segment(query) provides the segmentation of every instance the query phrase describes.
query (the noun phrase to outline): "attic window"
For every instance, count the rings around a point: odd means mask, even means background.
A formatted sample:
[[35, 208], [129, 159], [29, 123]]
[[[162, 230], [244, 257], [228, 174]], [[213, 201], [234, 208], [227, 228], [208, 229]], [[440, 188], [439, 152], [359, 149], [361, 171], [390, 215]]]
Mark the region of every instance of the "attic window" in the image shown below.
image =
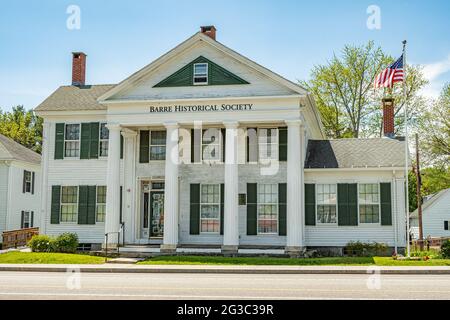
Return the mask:
[[195, 63], [194, 66], [193, 81], [194, 85], [207, 85], [208, 83], [208, 64], [206, 63]]

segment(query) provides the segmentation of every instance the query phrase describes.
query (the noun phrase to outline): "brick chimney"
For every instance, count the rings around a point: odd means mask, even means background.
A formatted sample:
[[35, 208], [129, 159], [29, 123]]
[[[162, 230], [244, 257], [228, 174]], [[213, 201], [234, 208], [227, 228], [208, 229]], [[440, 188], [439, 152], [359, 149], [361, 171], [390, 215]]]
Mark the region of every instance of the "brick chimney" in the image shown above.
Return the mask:
[[384, 135], [385, 137], [394, 138], [395, 134], [394, 113], [394, 102], [393, 98], [384, 98], [382, 99], [383, 109], [383, 129]]
[[73, 52], [72, 73], [72, 85], [75, 86], [84, 86], [85, 84], [86, 68], [86, 59], [87, 55], [85, 53], [81, 52]]
[[213, 26], [201, 26], [201, 33], [202, 33], [208, 36], [214, 40], [216, 40], [216, 31], [217, 31], [215, 27]]

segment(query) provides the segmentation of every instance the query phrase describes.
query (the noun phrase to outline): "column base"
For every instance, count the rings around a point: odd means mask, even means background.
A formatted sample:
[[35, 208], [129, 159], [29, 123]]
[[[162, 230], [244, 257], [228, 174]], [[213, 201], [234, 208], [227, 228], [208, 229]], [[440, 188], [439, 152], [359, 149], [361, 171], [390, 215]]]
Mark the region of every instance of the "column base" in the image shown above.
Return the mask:
[[285, 254], [289, 255], [292, 258], [296, 258], [303, 257], [306, 250], [306, 248], [301, 246], [286, 246], [285, 249]]
[[238, 252], [238, 246], [236, 245], [222, 245], [221, 250], [222, 254], [225, 255], [236, 255]]
[[167, 253], [174, 254], [176, 253], [177, 245], [169, 244], [162, 244], [160, 247], [160, 252], [163, 253]]

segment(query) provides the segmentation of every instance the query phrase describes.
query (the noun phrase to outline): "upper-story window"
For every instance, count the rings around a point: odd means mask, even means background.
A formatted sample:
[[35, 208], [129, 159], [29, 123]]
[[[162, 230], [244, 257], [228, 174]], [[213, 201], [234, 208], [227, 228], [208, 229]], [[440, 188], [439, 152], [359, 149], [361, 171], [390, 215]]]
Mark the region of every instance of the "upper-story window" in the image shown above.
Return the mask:
[[165, 160], [166, 154], [166, 131], [151, 131], [150, 134], [150, 160]]
[[206, 161], [220, 161], [221, 157], [221, 133], [220, 129], [216, 128], [211, 128], [203, 131], [202, 140], [202, 159]]
[[194, 85], [204, 85], [208, 84], [208, 64], [206, 63], [196, 63], [195, 65], [194, 63], [193, 81]]
[[109, 131], [106, 125], [106, 123], [101, 123], [100, 126], [99, 131], [100, 129], [99, 136], [99, 156], [103, 157], [107, 157], [108, 155], [109, 141]]
[[258, 131], [258, 150], [259, 160], [278, 160], [278, 128], [259, 128]]
[[380, 208], [379, 183], [373, 183], [371, 184], [359, 184], [358, 189], [359, 197], [358, 195], [359, 211], [359, 223], [379, 223], [380, 219]]
[[24, 194], [25, 193], [32, 193], [32, 191], [33, 177], [32, 172], [25, 170], [24, 171], [23, 189]]
[[317, 223], [320, 224], [333, 223], [337, 223], [337, 189], [336, 184], [318, 184], [316, 188], [317, 188]]
[[66, 124], [65, 127], [65, 154], [64, 152], [65, 157], [79, 157], [80, 153], [80, 124]]

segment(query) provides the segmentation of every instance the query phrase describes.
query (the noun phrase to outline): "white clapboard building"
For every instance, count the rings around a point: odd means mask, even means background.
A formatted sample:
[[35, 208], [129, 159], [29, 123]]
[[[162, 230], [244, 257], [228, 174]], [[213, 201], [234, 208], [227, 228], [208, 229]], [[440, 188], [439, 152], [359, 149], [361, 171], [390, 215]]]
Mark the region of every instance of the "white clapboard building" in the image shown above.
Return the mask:
[[[449, 226], [450, 220], [450, 188], [444, 189], [436, 193], [425, 198], [422, 207], [422, 219], [423, 237], [426, 238], [430, 237], [433, 238], [442, 238], [440, 237], [450, 238], [450, 230]], [[414, 239], [419, 239], [419, 227], [418, 210], [416, 209], [410, 216], [411, 233], [412, 233]]]
[[33, 151], [23, 146], [11, 139], [5, 136], [0, 134], [0, 243], [2, 232], [39, 226], [39, 214], [41, 210], [41, 199], [40, 188], [41, 184], [40, 173], [40, 166], [41, 156]]
[[[393, 138], [326, 140], [320, 117], [312, 96], [302, 87], [265, 68], [216, 41], [216, 28], [208, 26], [117, 85], [89, 85], [85, 83], [86, 55], [80, 52], [73, 53], [72, 85], [60, 87], [35, 109], [44, 119], [43, 186], [41, 232], [51, 235], [76, 231], [82, 243], [101, 245], [108, 233], [108, 243], [113, 246], [123, 239], [127, 245], [160, 245], [161, 251], [172, 252], [178, 247], [216, 247], [225, 252], [235, 252], [240, 248], [285, 248], [288, 253], [295, 253], [305, 248], [341, 248], [352, 240], [384, 242], [391, 247], [405, 248], [404, 142]], [[387, 112], [385, 130], [391, 138], [393, 131], [393, 113]], [[393, 104], [384, 104], [389, 111]]]

